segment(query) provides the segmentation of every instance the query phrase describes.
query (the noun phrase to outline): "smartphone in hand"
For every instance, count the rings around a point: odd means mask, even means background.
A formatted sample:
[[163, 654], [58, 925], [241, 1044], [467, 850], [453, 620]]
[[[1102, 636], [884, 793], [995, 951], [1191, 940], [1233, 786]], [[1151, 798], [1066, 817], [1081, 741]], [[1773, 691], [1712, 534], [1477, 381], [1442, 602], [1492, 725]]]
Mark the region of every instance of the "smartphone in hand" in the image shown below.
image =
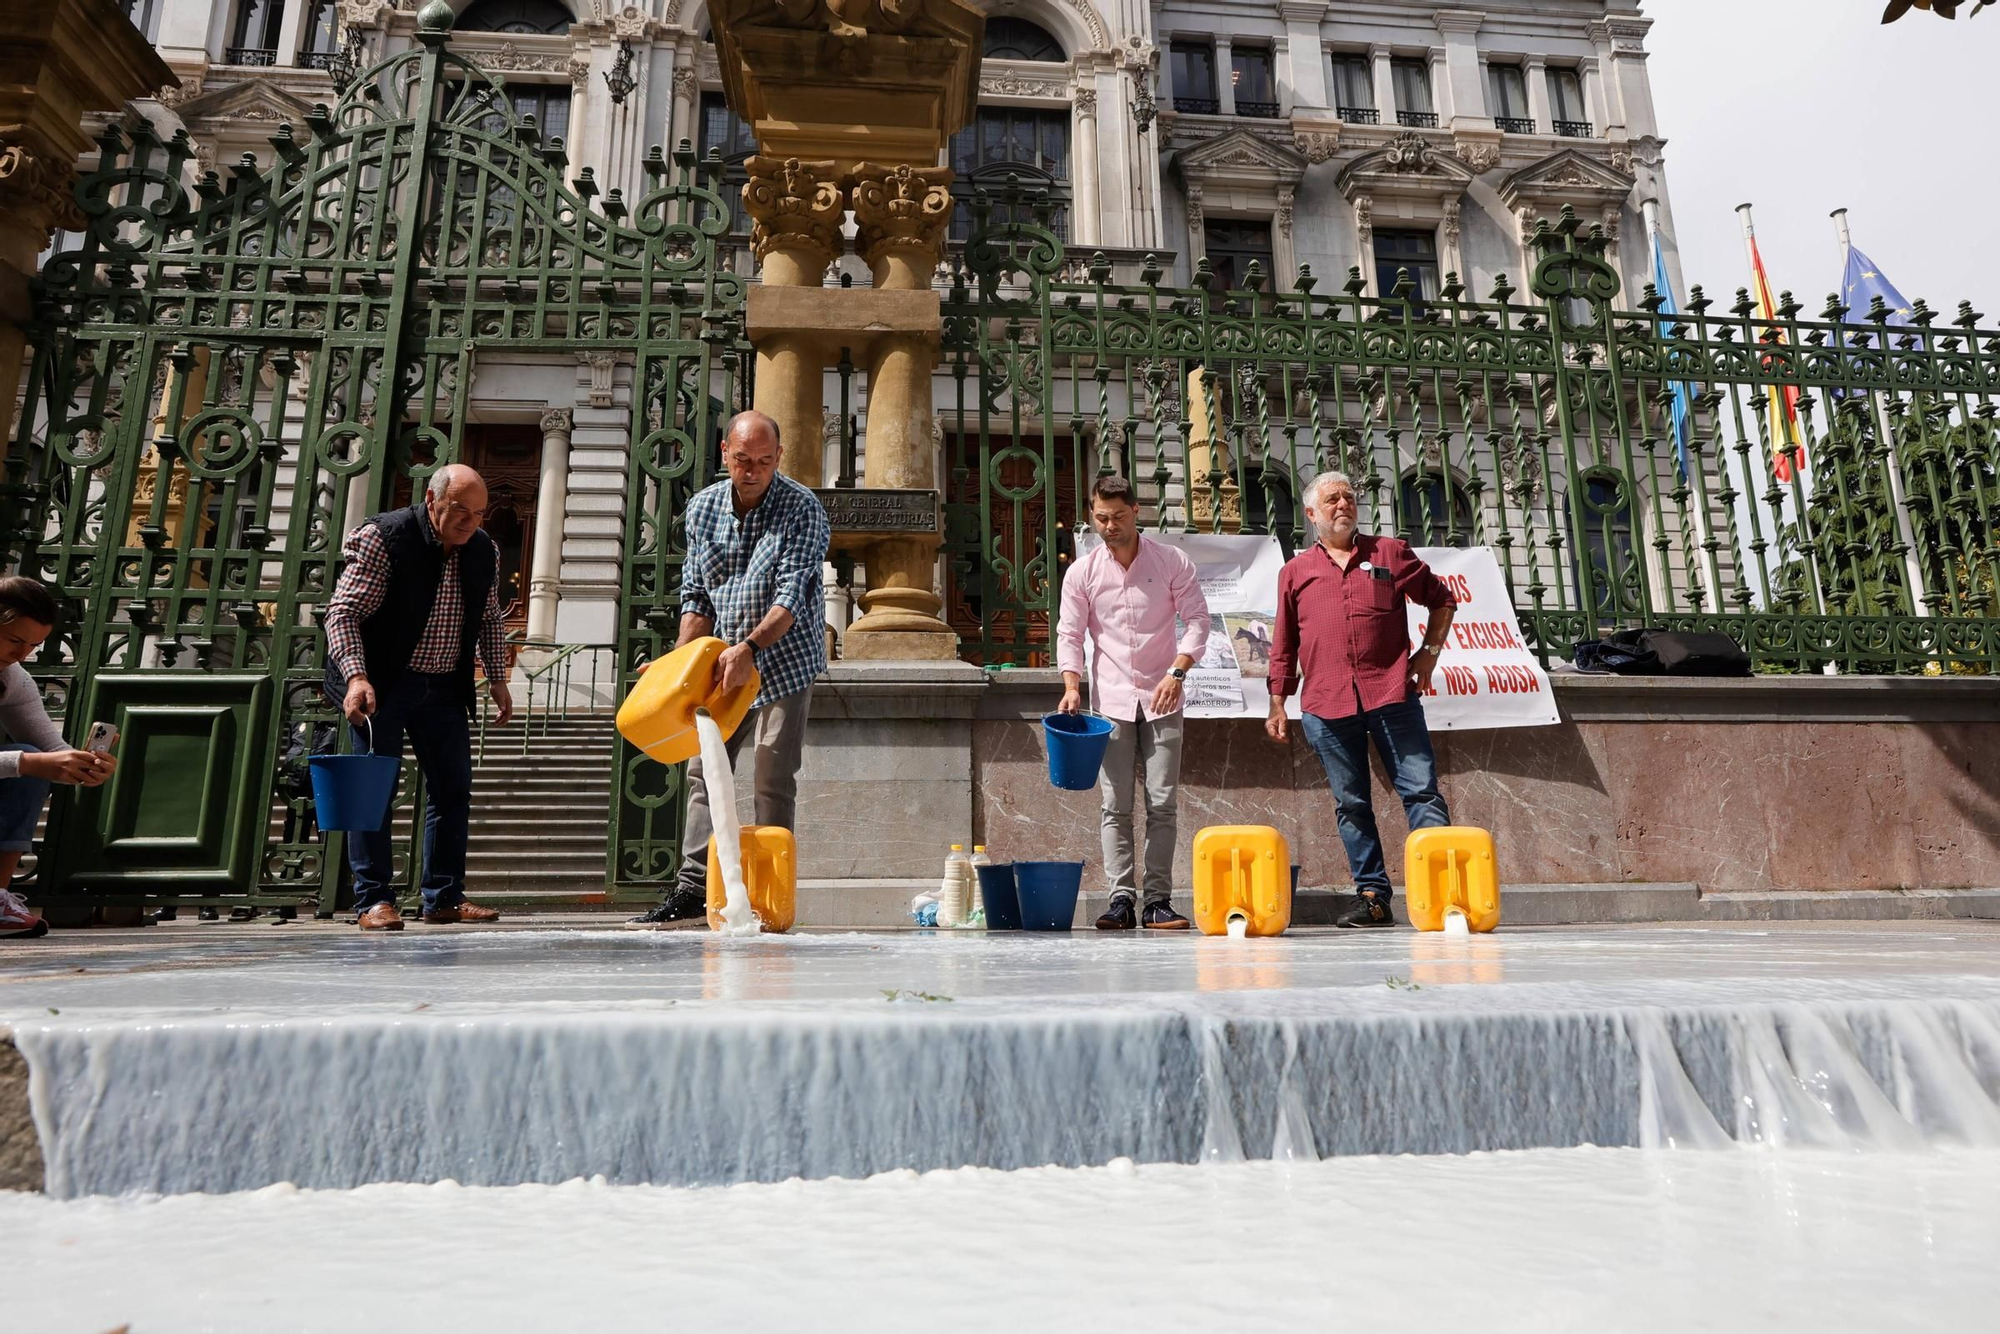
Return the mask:
[[103, 722], [93, 723], [89, 731], [84, 750], [95, 753], [109, 753], [116, 744], [120, 736], [119, 729], [114, 725]]

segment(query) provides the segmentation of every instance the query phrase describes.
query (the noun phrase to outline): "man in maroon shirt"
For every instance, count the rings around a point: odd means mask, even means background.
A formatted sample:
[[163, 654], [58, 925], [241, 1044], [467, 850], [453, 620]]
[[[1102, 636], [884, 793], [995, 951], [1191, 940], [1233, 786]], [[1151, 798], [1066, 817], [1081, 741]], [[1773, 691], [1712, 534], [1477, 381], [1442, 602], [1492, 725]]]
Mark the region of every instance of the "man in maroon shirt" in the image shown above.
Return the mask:
[[[1279, 578], [1276, 624], [1269, 666], [1270, 710], [1265, 729], [1276, 742], [1288, 739], [1285, 699], [1301, 692], [1302, 729], [1325, 769], [1337, 802], [1339, 827], [1358, 893], [1356, 904], [1335, 918], [1337, 927], [1392, 927], [1391, 890], [1372, 807], [1367, 745], [1371, 735], [1405, 807], [1410, 829], [1448, 825], [1450, 813], [1437, 789], [1436, 765], [1418, 692], [1427, 688], [1457, 604], [1449, 590], [1403, 540], [1358, 532], [1356, 492], [1348, 477], [1324, 472], [1307, 488], [1305, 512], [1319, 540], [1287, 563]], [[1431, 610], [1423, 647], [1409, 656], [1404, 601], [1416, 601]]]

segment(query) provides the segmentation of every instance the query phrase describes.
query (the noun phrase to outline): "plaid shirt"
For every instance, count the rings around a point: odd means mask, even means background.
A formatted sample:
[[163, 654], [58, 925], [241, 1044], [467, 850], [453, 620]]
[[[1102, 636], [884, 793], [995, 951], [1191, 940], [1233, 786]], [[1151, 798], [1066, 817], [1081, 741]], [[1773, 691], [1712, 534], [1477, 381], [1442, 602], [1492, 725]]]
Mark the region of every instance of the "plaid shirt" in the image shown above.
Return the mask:
[[[323, 616], [329, 655], [347, 680], [368, 673], [359, 626], [382, 606], [389, 584], [392, 565], [385, 540], [374, 523], [365, 523], [350, 532], [343, 543], [344, 568]], [[456, 664], [465, 612], [459, 577], [459, 550], [446, 557], [430, 619], [405, 668], [412, 673], [449, 674]], [[508, 675], [504, 625], [498, 600], [497, 543], [496, 574], [481, 628], [478, 651], [488, 679], [504, 681]], [[493, 540], [481, 530], [475, 540]], [[437, 540], [426, 524], [426, 531], [431, 541]]]
[[830, 543], [830, 524], [822, 505], [809, 489], [779, 473], [758, 505], [744, 516], [736, 516], [730, 481], [720, 481], [697, 493], [685, 511], [687, 551], [682, 568], [681, 611], [714, 621], [715, 634], [731, 644], [745, 641], [770, 610], [781, 607], [792, 613], [795, 621], [778, 643], [755, 653], [762, 689], [755, 703], [759, 707], [809, 687], [826, 666], [822, 568]]

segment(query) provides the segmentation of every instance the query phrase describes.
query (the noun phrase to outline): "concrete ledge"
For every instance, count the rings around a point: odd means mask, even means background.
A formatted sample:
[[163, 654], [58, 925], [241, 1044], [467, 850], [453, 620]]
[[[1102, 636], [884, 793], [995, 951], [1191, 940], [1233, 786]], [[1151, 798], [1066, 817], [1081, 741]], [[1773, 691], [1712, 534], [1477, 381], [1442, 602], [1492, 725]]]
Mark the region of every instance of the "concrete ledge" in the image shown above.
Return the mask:
[[1564, 719], [1573, 722], [1917, 722], [1991, 721], [2000, 716], [2000, 678], [1806, 675], [1739, 678], [1633, 677], [1557, 674], [1549, 678]]
[[1953, 890], [1807, 891], [1729, 892], [1702, 895], [1700, 905], [1700, 920], [1715, 921], [1878, 920], [2000, 920], [2000, 887]]
[[980, 702], [987, 689], [986, 673], [964, 662], [863, 662], [834, 663], [814, 686], [811, 717], [831, 719], [970, 719], [979, 716]]

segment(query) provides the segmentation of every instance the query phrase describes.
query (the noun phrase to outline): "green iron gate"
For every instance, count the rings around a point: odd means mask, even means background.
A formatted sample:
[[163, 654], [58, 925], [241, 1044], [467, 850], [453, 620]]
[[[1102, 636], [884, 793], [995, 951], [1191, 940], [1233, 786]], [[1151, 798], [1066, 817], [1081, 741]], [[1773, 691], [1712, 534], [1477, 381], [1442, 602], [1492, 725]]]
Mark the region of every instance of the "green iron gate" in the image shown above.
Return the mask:
[[[279, 126], [269, 171], [249, 161], [184, 189], [190, 142], [106, 130], [97, 167], [78, 187], [87, 228], [60, 246], [43, 270], [30, 395], [8, 458], [4, 502], [5, 560], [53, 584], [66, 604], [65, 624], [32, 668], [69, 733], [100, 717], [122, 727], [121, 767], [112, 784], [57, 800], [40, 865], [39, 897], [60, 919], [81, 904], [318, 905], [331, 913], [339, 844], [312, 827], [303, 757], [335, 736], [335, 715], [318, 690], [324, 652], [318, 614], [333, 588], [343, 532], [458, 455], [474, 368], [484, 352], [615, 350], [634, 366], [620, 663], [653, 657], [675, 634], [681, 511], [687, 496], [714, 476], [717, 415], [747, 398], [740, 283], [716, 262], [730, 213], [719, 191], [720, 164], [652, 152], [643, 199], [601, 191], [586, 167], [569, 180], [563, 147], [514, 114], [502, 82], [450, 53], [446, 26], [426, 15], [418, 46], [366, 70], [336, 108], [316, 107], [303, 126]], [[679, 775], [625, 752], [614, 798], [608, 871], [622, 882], [664, 877], [679, 830]]]
[[[957, 387], [943, 414], [951, 603], [971, 655], [982, 661], [1043, 662], [1063, 561], [1091, 477], [1114, 470], [1131, 478], [1157, 524], [1190, 530], [1272, 532], [1288, 544], [1302, 538], [1301, 492], [1319, 470], [1344, 470], [1358, 483], [1365, 526], [1431, 545], [1482, 543], [1494, 547], [1528, 637], [1546, 659], [1611, 629], [1654, 625], [1734, 635], [1764, 671], [2000, 671], [2000, 334], [1981, 332], [1969, 306], [1947, 323], [1919, 303], [1906, 324], [1833, 304], [1813, 323], [1786, 294], [1775, 319], [1761, 319], [1745, 293], [1724, 310], [1694, 288], [1682, 314], [1664, 315], [1656, 292], [1624, 311], [1605, 235], [1570, 215], [1540, 225], [1526, 294], [1501, 277], [1487, 302], [1471, 301], [1454, 274], [1429, 302], [1407, 281], [1373, 299], [1356, 269], [1341, 289], [1325, 293], [1306, 267], [1283, 292], [1253, 263], [1244, 289], [1224, 290], [1201, 259], [1191, 289], [1165, 288], [1157, 261], [1120, 276], [1107, 256], [1067, 257], [1051, 223], [1052, 199], [1028, 192], [984, 204], [944, 302], [944, 369]], [[1792, 427], [1766, 409], [1772, 393], [1797, 395]]]

